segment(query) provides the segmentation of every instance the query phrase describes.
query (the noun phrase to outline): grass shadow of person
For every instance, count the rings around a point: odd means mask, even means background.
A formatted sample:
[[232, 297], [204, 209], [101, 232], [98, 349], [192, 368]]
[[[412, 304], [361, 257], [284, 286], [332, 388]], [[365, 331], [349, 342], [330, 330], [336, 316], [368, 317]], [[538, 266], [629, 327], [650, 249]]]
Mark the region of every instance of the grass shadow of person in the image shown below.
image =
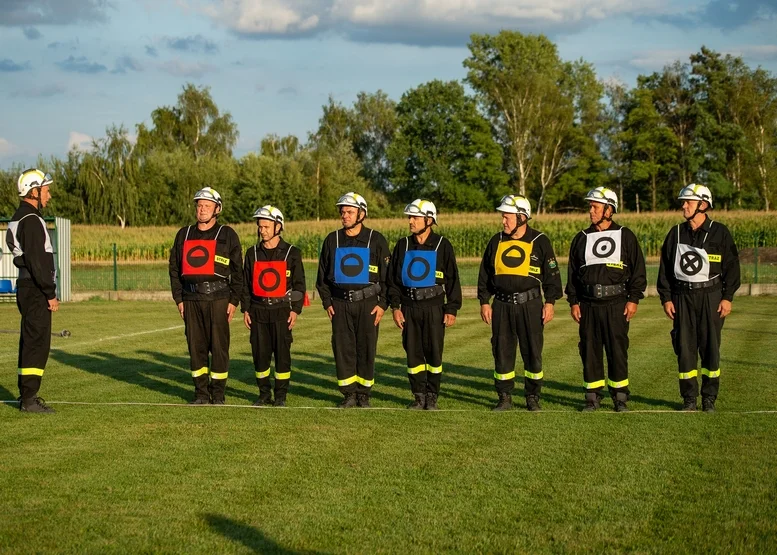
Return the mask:
[[96, 352], [88, 354], [79, 354], [62, 351], [52, 351], [52, 358], [61, 363], [83, 371], [104, 376], [122, 382], [140, 387], [169, 396], [180, 398], [187, 401], [193, 397], [190, 373], [179, 367], [173, 368], [160, 368], [158, 361], [139, 358], [131, 358], [118, 356], [112, 353], [102, 352]]
[[18, 410], [18, 403], [17, 401], [18, 395], [13, 394], [11, 391], [0, 385], [0, 400], [9, 401], [13, 401], [1, 404], [15, 410]]
[[[181, 371], [190, 376], [190, 360], [188, 356], [179, 356], [166, 354], [161, 352], [147, 351], [136, 351], [138, 353], [149, 357], [173, 371]], [[241, 358], [231, 358], [229, 365], [229, 374], [226, 394], [227, 398], [231, 397], [235, 397], [247, 400], [251, 400], [252, 395], [244, 391], [230, 387], [230, 382], [235, 379], [240, 382], [245, 383], [240, 377], [246, 372], [247, 361]], [[188, 397], [193, 397], [193, 390]], [[191, 384], [191, 377], [187, 384]]]
[[210, 514], [205, 514], [202, 518], [213, 530], [228, 539], [241, 544], [255, 553], [285, 555], [317, 555], [321, 552], [285, 548], [270, 538], [259, 529], [238, 521], [220, 515]]

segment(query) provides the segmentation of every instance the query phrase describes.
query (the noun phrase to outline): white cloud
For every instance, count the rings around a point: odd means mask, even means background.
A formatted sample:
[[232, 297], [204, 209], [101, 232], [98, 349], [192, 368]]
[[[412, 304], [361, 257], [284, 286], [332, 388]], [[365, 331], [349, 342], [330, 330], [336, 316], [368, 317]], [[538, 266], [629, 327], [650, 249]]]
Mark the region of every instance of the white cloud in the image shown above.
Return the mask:
[[676, 13], [677, 7], [667, 0], [319, 0], [192, 0], [191, 7], [207, 15], [216, 22], [240, 34], [257, 37], [303, 35], [326, 31], [340, 32], [355, 40], [423, 44], [442, 44], [465, 43], [471, 32], [496, 32], [504, 28], [518, 28], [525, 32], [540, 31], [547, 33], [557, 30], [580, 28], [604, 19], [623, 15], [648, 17]]
[[694, 50], [676, 50], [661, 50], [647, 51], [638, 53], [627, 62], [633, 68], [643, 71], [658, 71], [678, 60], [684, 62], [688, 62], [690, 55], [694, 53]]
[[19, 154], [21, 151], [21, 149], [11, 142], [4, 138], [0, 137], [0, 158], [10, 157]]
[[742, 46], [732, 49], [727, 52], [735, 56], [741, 56], [747, 60], [760, 61], [769, 61], [777, 59], [777, 45], [748, 45]]
[[68, 151], [75, 147], [78, 150], [84, 152], [91, 151], [93, 138], [86, 134], [76, 131], [70, 131], [67, 145]]

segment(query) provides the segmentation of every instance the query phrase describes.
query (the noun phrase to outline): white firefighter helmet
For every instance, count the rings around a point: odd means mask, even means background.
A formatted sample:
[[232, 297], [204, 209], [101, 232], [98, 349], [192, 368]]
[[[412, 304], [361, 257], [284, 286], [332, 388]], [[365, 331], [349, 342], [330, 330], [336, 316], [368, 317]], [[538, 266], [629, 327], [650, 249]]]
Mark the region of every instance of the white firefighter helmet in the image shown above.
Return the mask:
[[254, 211], [253, 218], [257, 220], [271, 220], [281, 225], [281, 231], [283, 231], [285, 226], [284, 217], [281, 211], [277, 208], [271, 205], [266, 205]]
[[34, 168], [25, 170], [21, 173], [18, 179], [17, 184], [18, 193], [20, 197], [26, 197], [29, 192], [33, 189], [51, 185], [53, 181], [52, 177], [48, 174]]
[[420, 199], [415, 199], [404, 208], [404, 215], [411, 216], [428, 217], [432, 218], [433, 222], [437, 225], [437, 210], [435, 204], [431, 201]]

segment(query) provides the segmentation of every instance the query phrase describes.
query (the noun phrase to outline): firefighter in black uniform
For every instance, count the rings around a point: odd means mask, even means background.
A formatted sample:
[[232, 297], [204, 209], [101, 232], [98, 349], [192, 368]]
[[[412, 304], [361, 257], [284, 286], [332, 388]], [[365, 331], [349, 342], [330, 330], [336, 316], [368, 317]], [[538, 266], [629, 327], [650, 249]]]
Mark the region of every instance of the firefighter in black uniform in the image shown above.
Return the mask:
[[[583, 365], [583, 374], [586, 390], [584, 411], [593, 411], [599, 408], [603, 389], [606, 382], [616, 412], [628, 412], [627, 403], [630, 395], [628, 373], [629, 322], [637, 311], [639, 300], [643, 298], [647, 283], [644, 257], [636, 237], [632, 231], [613, 222], [612, 217], [618, 210], [618, 199], [615, 192], [605, 187], [596, 187], [584, 197], [589, 203], [590, 227], [576, 235], [570, 247], [566, 293], [572, 317], [579, 325], [579, 349]], [[607, 381], [604, 378], [603, 346], [607, 356]]]
[[198, 224], [181, 228], [177, 234], [171, 251], [169, 265], [172, 294], [184, 323], [190, 358], [190, 365], [195, 388], [195, 396], [191, 404], [200, 405], [211, 404], [224, 404], [229, 362], [230, 323], [243, 294], [242, 248], [236, 232], [230, 227], [217, 224], [217, 216], [222, 210], [221, 196], [212, 188], [206, 187], [197, 192], [194, 197]]
[[275, 407], [285, 407], [291, 373], [291, 356], [292, 330], [302, 309], [306, 284], [300, 249], [286, 242], [280, 236], [285, 226], [283, 214], [278, 208], [268, 205], [257, 210], [253, 216], [257, 223], [259, 242], [246, 251], [244, 266], [245, 295], [242, 304], [245, 326], [249, 329], [256, 380], [261, 394], [253, 406], [268, 406], [272, 404], [270, 373], [270, 362], [275, 356]]
[[455, 255], [450, 241], [434, 232], [431, 227], [437, 223], [437, 213], [435, 205], [428, 200], [416, 199], [405, 207], [404, 214], [408, 216], [411, 236], [401, 239], [395, 246], [389, 266], [388, 281], [389, 288], [388, 295], [393, 312], [394, 323], [402, 330], [402, 342], [407, 355], [408, 376], [414, 400], [407, 408], [416, 410], [437, 410], [437, 400], [440, 388], [445, 329], [455, 323], [457, 311], [462, 307], [462, 295]]
[[371, 389], [374, 384], [374, 365], [380, 320], [388, 306], [386, 278], [390, 254], [386, 239], [378, 232], [364, 226], [363, 222], [367, 215], [367, 203], [361, 195], [349, 191], [336, 202], [341, 214], [342, 229], [330, 233], [323, 243], [320, 255], [316, 286], [323, 304], [332, 323], [332, 342], [339, 388], [344, 397], [340, 408], [369, 407]]
[[[493, 411], [511, 410], [515, 375], [516, 348], [519, 344], [524, 366], [524, 393], [528, 411], [538, 411], [543, 377], [542, 358], [544, 325], [554, 318], [554, 302], [562, 296], [560, 273], [552, 246], [547, 236], [529, 227], [527, 223], [531, 216], [530, 202], [522, 195], [505, 195], [496, 210], [502, 213], [503, 231], [493, 237], [486, 248], [480, 268], [478, 282], [478, 296], [481, 306], [481, 319], [492, 328], [492, 350], [495, 362], [495, 385], [499, 400]], [[488, 302], [493, 294], [495, 298], [492, 309]]]
[[[740, 267], [737, 249], [732, 236], [726, 226], [710, 219], [706, 213], [713, 205], [712, 194], [706, 186], [691, 184], [681, 190], [678, 199], [682, 201], [682, 211], [686, 222], [678, 225], [669, 232], [662, 247], [657, 289], [666, 315], [673, 320], [672, 344], [678, 360], [680, 393], [684, 401], [682, 411], [696, 411], [699, 391], [697, 376], [702, 373], [702, 407], [705, 412], [714, 412], [719, 389], [721, 333], [725, 317], [730, 313], [734, 295], [740, 285]], [[701, 368], [697, 367], [697, 354], [701, 359]]]
[[19, 409], [24, 412], [43, 413], [55, 413], [38, 395], [51, 344], [52, 312], [56, 312], [59, 306], [56, 294], [56, 275], [52, 244], [40, 210], [46, 206], [51, 197], [49, 188], [53, 181], [50, 176], [37, 169], [28, 169], [21, 173], [17, 182], [18, 194], [23, 199], [8, 225], [6, 240], [9, 249], [13, 254], [13, 263], [19, 269], [16, 299], [21, 318], [21, 323], [18, 364]]

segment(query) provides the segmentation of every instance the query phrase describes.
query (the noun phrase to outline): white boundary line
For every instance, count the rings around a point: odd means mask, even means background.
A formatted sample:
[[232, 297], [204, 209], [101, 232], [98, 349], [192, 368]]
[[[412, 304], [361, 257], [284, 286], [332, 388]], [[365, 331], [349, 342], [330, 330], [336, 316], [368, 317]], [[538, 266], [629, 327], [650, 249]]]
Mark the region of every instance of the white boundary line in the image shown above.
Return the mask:
[[[205, 405], [209, 407], [226, 407], [234, 409], [243, 409], [264, 410], [268, 409], [291, 410], [333, 410], [347, 412], [359, 412], [364, 410], [381, 411], [400, 411], [405, 412], [409, 409], [402, 407], [372, 407], [368, 409], [357, 408], [349, 410], [344, 410], [334, 406], [308, 406], [286, 407], [254, 407], [250, 405], [242, 405], [226, 404], [224, 405]], [[113, 402], [98, 402], [46, 401], [50, 405], [110, 406], [137, 406], [198, 408], [202, 409], [203, 405], [192, 405], [181, 403], [127, 402], [123, 401]], [[678, 410], [652, 410], [648, 409], [638, 410], [631, 409], [628, 413], [645, 414], [693, 414], [695, 413]], [[742, 414], [746, 415], [761, 414], [777, 414], [777, 410], [758, 410], [754, 411], [725, 411], [721, 414]], [[467, 412], [488, 414], [492, 412], [486, 409], [440, 409], [432, 412]], [[543, 410], [539, 413], [566, 414], [579, 414], [579, 410]], [[18, 405], [18, 400], [2, 400], [1, 404]], [[595, 412], [602, 414], [619, 414], [607, 409]], [[509, 411], [518, 414], [529, 413], [521, 409]]]
[[[165, 332], [184, 328], [183, 324], [174, 326], [150, 330], [148, 330], [113, 336], [92, 339], [92, 340], [73, 343], [67, 342], [60, 345], [51, 345], [51, 351], [67, 351], [71, 349], [98, 344], [98, 343], [124, 339], [132, 337]], [[0, 362], [4, 362], [16, 359], [19, 355], [16, 353], [10, 356], [0, 357]]]

